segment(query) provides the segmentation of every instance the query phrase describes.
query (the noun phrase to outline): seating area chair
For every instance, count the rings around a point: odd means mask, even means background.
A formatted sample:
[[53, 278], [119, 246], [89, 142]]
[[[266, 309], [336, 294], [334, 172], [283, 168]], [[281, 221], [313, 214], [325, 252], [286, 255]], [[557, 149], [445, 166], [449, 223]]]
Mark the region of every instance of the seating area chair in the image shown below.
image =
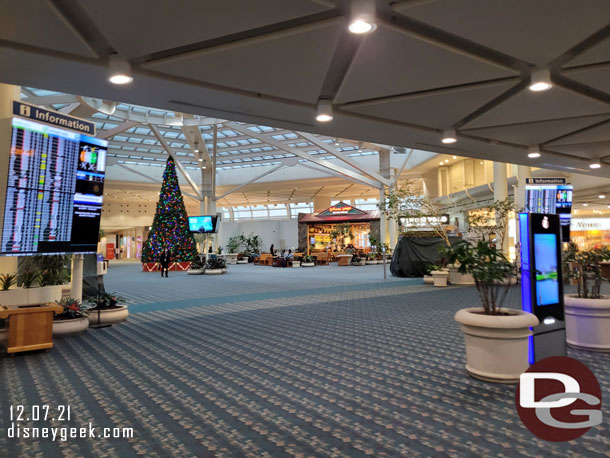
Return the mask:
[[269, 253], [261, 253], [259, 257], [254, 259], [253, 263], [256, 265], [266, 265], [267, 259], [272, 258], [272, 255]]
[[329, 260], [328, 253], [322, 252], [324, 253], [319, 253], [315, 254], [316, 258], [316, 264], [319, 265], [329, 265]]

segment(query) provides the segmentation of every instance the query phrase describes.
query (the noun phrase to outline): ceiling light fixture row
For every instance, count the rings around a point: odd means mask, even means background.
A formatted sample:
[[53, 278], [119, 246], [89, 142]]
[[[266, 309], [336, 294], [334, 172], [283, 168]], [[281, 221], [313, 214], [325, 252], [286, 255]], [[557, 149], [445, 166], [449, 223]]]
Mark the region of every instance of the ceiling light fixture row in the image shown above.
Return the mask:
[[552, 84], [550, 70], [547, 68], [537, 68], [532, 71], [530, 77], [530, 83], [529, 87], [530, 91], [536, 92], [540, 92], [548, 90], [552, 88]]
[[375, 0], [352, 0], [350, 4], [350, 13], [348, 29], [351, 33], [361, 35], [367, 34], [373, 32], [377, 27], [375, 20], [376, 16], [375, 11]]
[[442, 136], [442, 140], [441, 140], [443, 144], [452, 144], [457, 142], [457, 139], [456, 130], [452, 128], [453, 129], [447, 129], [443, 130]]
[[319, 98], [317, 105], [317, 113], [316, 120], [319, 122], [329, 122], [333, 120], [333, 115], [332, 100], [327, 98]]
[[589, 168], [593, 169], [597, 169], [601, 168], [601, 164], [598, 160], [594, 160], [590, 163], [589, 164]]
[[131, 71], [131, 67], [128, 61], [122, 58], [116, 53], [109, 56], [109, 75], [108, 79], [112, 84], [121, 85], [130, 84], [133, 80], [133, 76]]
[[538, 146], [532, 146], [528, 148], [528, 157], [532, 159], [539, 158], [541, 155], [540, 150]]

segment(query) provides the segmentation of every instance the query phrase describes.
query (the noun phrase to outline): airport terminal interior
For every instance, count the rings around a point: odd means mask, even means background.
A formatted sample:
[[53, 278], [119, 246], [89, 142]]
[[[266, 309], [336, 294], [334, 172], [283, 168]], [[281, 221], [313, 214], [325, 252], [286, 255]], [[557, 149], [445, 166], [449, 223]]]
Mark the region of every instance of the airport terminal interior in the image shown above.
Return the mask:
[[[41, 457], [606, 457], [610, 456], [610, 17], [608, 0], [305, 0], [248, 2], [27, 0], [0, 4], [0, 457]], [[555, 408], [526, 406], [524, 374], [567, 370], [562, 356], [587, 367], [548, 384], [534, 396], [581, 393]]]

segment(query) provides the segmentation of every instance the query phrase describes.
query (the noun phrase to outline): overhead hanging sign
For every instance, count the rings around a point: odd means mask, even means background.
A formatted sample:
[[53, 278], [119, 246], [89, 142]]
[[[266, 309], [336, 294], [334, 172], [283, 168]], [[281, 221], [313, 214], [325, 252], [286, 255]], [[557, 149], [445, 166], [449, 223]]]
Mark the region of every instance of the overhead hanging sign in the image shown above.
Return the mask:
[[365, 212], [343, 202], [339, 202], [338, 204], [334, 205], [323, 211], [317, 214], [318, 217], [330, 216], [349, 215], [365, 215]]
[[19, 101], [12, 101], [12, 115], [61, 128], [92, 136], [96, 136], [96, 128], [95, 123], [71, 116], [52, 110], [45, 109], [40, 107]]
[[567, 179], [563, 177], [556, 177], [552, 178], [546, 177], [542, 177], [538, 178], [526, 178], [526, 185], [563, 185], [567, 184]]

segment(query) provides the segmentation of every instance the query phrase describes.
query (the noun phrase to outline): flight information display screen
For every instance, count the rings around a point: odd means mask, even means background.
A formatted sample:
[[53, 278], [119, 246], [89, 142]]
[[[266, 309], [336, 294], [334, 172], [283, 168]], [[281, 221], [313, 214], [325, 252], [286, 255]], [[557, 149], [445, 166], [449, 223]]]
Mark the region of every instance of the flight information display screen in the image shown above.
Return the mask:
[[526, 212], [532, 213], [559, 214], [567, 214], [571, 213], [572, 203], [572, 197], [573, 187], [570, 185], [526, 185]]
[[96, 252], [103, 197], [103, 189], [106, 165], [107, 141], [20, 118], [12, 118], [8, 163], [8, 175], [0, 247], [0, 255], [22, 255]]

